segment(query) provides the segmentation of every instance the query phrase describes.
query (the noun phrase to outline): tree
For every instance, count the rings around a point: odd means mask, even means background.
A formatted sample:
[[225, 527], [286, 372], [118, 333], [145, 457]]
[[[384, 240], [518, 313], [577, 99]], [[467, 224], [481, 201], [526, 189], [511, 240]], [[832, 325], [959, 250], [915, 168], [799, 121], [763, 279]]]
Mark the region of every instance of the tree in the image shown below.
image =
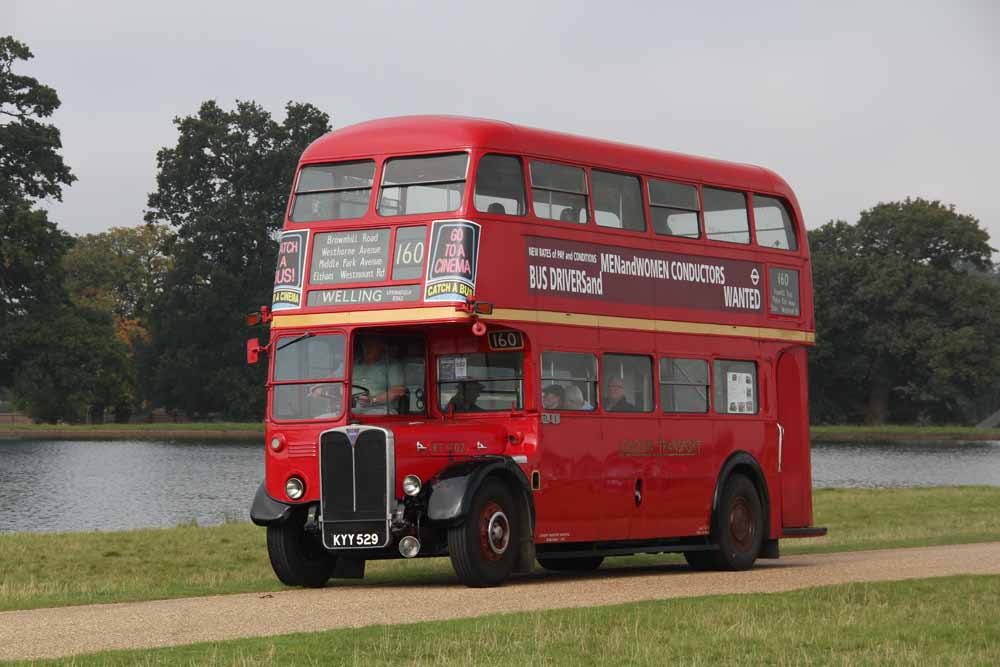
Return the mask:
[[75, 179], [59, 154], [61, 143], [59, 129], [40, 120], [52, 115], [60, 103], [54, 90], [33, 78], [14, 73], [15, 62], [29, 60], [33, 56], [26, 45], [8, 36], [0, 38], [0, 141], [0, 339], [8, 343], [0, 351], [0, 385], [11, 385], [21, 359], [11, 342], [26, 318], [44, 317], [39, 313], [65, 301], [62, 283], [61, 259], [72, 241], [43, 211], [32, 208], [36, 200], [46, 198], [61, 199], [62, 186], [71, 184]]
[[129, 228], [117, 227], [101, 233], [79, 237], [64, 258], [65, 286], [76, 307], [107, 313], [113, 324], [112, 334], [126, 346], [129, 371], [123, 383], [123, 394], [114, 401], [118, 420], [122, 419], [130, 407], [138, 407], [148, 396], [139, 390], [148, 384], [148, 379], [137, 375], [138, 362], [150, 342], [149, 319], [152, 305], [164, 288], [166, 277], [172, 265], [171, 248], [174, 237], [168, 226], [148, 224]]
[[222, 110], [213, 100], [203, 103], [197, 115], [174, 119], [180, 135], [176, 146], [158, 151], [157, 190], [149, 196], [147, 222], [169, 222], [178, 235], [173, 247], [174, 265], [151, 313], [152, 344], [144, 363], [150, 366], [155, 396], [167, 407], [180, 407], [193, 414], [221, 411], [234, 418], [259, 417], [263, 412], [262, 367], [246, 367], [243, 351], [246, 334], [243, 315], [270, 301], [276, 257], [275, 237], [282, 224], [289, 189], [299, 156], [309, 143], [329, 130], [329, 116], [309, 104], [288, 103], [284, 121], [279, 123], [254, 102], [238, 102], [234, 111]]
[[960, 404], [988, 385], [1000, 368], [1000, 344], [995, 334], [1000, 321], [1000, 290], [989, 278], [991, 250], [987, 234], [974, 219], [936, 201], [909, 199], [902, 202], [880, 204], [862, 213], [856, 226], [838, 220], [810, 232], [817, 325], [817, 346], [810, 365], [813, 416], [820, 421], [851, 421], [863, 418], [866, 423], [897, 421], [949, 421], [961, 416]]
[[51, 116], [60, 105], [56, 92], [51, 88], [38, 82], [35, 78], [16, 74], [12, 70], [17, 60], [27, 61], [34, 56], [26, 45], [9, 36], [0, 37], [0, 114], [8, 119], [0, 128], [0, 199], [6, 202], [16, 199], [40, 199], [48, 197], [60, 199], [62, 186], [71, 184], [75, 179], [57, 151], [61, 148], [60, 132], [56, 127], [38, 120]]
[[13, 386], [16, 405], [37, 421], [55, 422], [59, 420], [78, 422], [89, 416], [92, 420], [101, 421], [106, 408], [112, 408], [122, 417], [130, 408], [130, 388], [134, 383], [133, 372], [127, 358], [125, 344], [115, 337], [110, 314], [96, 309], [63, 304], [49, 309], [44, 317], [26, 318], [16, 333], [16, 345], [21, 361]]

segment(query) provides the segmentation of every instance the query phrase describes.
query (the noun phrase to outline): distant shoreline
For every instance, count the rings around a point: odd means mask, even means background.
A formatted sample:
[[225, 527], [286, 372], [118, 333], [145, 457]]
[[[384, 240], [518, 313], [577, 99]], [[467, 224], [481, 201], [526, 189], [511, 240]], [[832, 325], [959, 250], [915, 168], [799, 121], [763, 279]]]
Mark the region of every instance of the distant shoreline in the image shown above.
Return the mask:
[[[219, 423], [116, 424], [96, 425], [38, 425], [34, 424], [0, 425], [0, 440], [11, 439], [165, 439], [260, 440], [264, 435], [263, 423], [245, 423], [223, 422]], [[811, 429], [812, 442], [932, 441], [1000, 441], [1000, 429], [977, 429], [969, 427], [893, 426], [875, 427], [851, 426], [816, 426]]]

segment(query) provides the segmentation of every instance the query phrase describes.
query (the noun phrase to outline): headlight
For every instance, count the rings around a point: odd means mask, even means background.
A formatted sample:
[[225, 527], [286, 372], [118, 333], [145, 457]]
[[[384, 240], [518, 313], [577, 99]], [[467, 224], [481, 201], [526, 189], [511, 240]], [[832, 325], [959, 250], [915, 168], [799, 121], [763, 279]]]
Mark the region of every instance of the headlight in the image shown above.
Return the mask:
[[408, 496], [415, 496], [419, 494], [422, 487], [422, 483], [419, 477], [415, 475], [407, 475], [404, 479], [402, 484], [403, 492]]
[[299, 477], [290, 477], [286, 482], [286, 495], [293, 500], [297, 500], [303, 497], [304, 493], [304, 483]]

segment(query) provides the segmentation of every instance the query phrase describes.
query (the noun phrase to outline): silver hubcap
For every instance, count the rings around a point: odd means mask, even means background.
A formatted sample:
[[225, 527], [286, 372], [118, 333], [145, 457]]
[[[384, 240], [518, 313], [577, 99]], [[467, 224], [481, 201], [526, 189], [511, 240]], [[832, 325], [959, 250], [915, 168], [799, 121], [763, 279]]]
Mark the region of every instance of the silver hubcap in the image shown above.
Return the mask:
[[490, 518], [488, 523], [487, 532], [488, 543], [491, 550], [498, 555], [503, 554], [507, 549], [509, 542], [509, 525], [506, 515], [502, 512], [495, 512]]

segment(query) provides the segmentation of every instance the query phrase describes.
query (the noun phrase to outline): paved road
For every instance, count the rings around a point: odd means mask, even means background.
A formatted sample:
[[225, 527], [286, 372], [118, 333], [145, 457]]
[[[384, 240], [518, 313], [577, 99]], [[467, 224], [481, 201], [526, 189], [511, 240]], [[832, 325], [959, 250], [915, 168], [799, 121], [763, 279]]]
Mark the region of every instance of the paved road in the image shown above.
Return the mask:
[[[981, 544], [784, 557], [777, 561], [760, 561], [753, 571], [738, 573], [695, 573], [680, 564], [572, 575], [536, 572], [497, 589], [468, 589], [452, 583], [389, 586], [351, 585], [319, 590], [292, 590], [270, 594], [249, 594], [7, 612], [0, 613], [0, 660], [55, 657], [112, 649], [153, 647], [379, 624], [397, 624], [510, 612], [616, 604], [642, 600], [723, 594], [772, 592], [859, 581], [896, 580], [965, 574], [1000, 574], [1000, 541]], [[421, 603], [415, 607], [398, 603], [402, 599], [419, 599]]]

